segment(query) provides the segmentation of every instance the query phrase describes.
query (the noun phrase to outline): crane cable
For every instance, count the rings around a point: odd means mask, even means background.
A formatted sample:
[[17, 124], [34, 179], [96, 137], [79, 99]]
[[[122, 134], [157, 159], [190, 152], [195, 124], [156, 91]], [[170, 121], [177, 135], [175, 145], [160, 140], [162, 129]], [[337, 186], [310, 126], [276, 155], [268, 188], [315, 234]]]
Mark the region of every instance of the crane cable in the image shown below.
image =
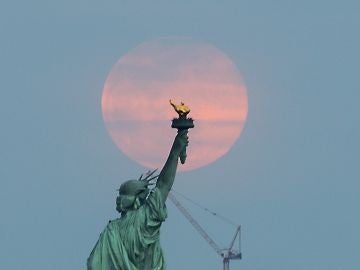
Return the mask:
[[215, 217], [216, 217], [222, 220], [226, 223], [231, 225], [235, 227], [236, 227], [240, 226], [228, 218], [225, 217], [209, 209], [194, 201], [188, 197], [183, 194], [172, 189], [172, 192], [180, 196], [191, 203], [195, 205], [199, 208], [203, 210], [204, 211], [209, 213]]

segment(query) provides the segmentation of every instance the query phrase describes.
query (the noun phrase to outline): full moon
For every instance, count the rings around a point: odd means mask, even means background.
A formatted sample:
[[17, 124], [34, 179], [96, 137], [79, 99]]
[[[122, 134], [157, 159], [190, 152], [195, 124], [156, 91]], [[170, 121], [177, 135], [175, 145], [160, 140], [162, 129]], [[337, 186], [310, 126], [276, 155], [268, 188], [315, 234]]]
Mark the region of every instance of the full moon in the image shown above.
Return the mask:
[[107, 129], [113, 141], [120, 150], [130, 158], [148, 168], [161, 168], [164, 164], [177, 131], [171, 128], [171, 120], [178, 116], [169, 103], [170, 98], [175, 103], [183, 102], [190, 107], [191, 111], [188, 116], [194, 119], [195, 128], [189, 130], [189, 144], [187, 150], [187, 159], [185, 164], [178, 167], [180, 171], [192, 170], [210, 164], [226, 154], [241, 134], [247, 117], [248, 103], [246, 88], [239, 72], [233, 62], [221, 51], [209, 43], [197, 41], [189, 38], [161, 38], [143, 43], [128, 52], [117, 61], [111, 70], [104, 84], [101, 103], [104, 121]]

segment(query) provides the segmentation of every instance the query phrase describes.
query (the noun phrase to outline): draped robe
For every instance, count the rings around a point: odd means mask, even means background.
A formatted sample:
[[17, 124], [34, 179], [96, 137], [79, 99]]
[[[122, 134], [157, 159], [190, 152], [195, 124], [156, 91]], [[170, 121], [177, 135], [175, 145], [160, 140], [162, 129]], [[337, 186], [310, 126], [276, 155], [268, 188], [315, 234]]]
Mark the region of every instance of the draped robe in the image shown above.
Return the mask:
[[154, 188], [145, 201], [138, 209], [128, 211], [118, 219], [110, 221], [101, 234], [87, 261], [87, 270], [166, 270], [165, 262], [159, 241], [160, 233], [160, 226], [167, 216], [166, 207], [161, 194], [158, 188]]

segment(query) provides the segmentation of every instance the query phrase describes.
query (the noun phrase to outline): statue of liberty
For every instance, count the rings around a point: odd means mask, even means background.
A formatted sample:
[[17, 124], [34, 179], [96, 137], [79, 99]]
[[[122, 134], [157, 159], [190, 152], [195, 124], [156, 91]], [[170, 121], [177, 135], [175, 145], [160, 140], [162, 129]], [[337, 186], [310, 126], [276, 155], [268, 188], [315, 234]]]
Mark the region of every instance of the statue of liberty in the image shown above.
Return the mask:
[[[178, 128], [178, 133], [175, 138], [166, 162], [159, 175], [153, 176], [156, 170], [140, 176], [139, 180], [129, 180], [123, 183], [119, 189], [119, 195], [116, 200], [116, 210], [121, 214], [120, 218], [110, 221], [101, 234], [87, 261], [87, 270], [165, 270], [166, 266], [159, 240], [160, 236], [160, 228], [163, 221], [165, 221], [167, 214], [165, 202], [173, 184], [179, 159], [185, 162], [186, 154], [186, 147], [188, 143], [187, 129], [193, 127], [192, 119], [182, 118], [180, 127], [174, 126], [174, 122], [180, 119], [174, 119], [173, 126]], [[191, 120], [190, 125], [186, 126], [186, 120]], [[153, 189], [149, 189], [150, 185], [155, 185]], [[179, 117], [182, 116], [179, 112]]]

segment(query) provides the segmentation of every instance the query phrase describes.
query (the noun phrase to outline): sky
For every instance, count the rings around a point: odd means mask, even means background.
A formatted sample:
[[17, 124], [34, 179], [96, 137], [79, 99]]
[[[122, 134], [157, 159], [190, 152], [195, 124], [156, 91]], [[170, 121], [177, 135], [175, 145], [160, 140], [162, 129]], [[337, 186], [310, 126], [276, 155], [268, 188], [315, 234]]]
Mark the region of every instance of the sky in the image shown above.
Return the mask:
[[[358, 1], [211, 1], [2, 1], [0, 5], [0, 86], [1, 91], [0, 176], [0, 256], [2, 269], [85, 269], [86, 260], [107, 220], [117, 217], [115, 206], [116, 190], [123, 181], [141, 174], [145, 169], [131, 160], [117, 149], [106, 130], [101, 114], [101, 98], [103, 85], [111, 68], [121, 56], [144, 41], [166, 36], [185, 36], [211, 43], [230, 57], [242, 74], [248, 90], [248, 118], [241, 136], [229, 153], [209, 166], [177, 175], [175, 189], [211, 209], [242, 225], [242, 260], [231, 262], [230, 269], [293, 269], [319, 270], [358, 269], [360, 249], [359, 182], [358, 156], [359, 150], [359, 101], [358, 66], [360, 61], [359, 6]], [[172, 205], [168, 203], [169, 216], [161, 229], [161, 242], [169, 269], [222, 269], [221, 259]], [[227, 247], [235, 229], [183, 203], [220, 246]]]

